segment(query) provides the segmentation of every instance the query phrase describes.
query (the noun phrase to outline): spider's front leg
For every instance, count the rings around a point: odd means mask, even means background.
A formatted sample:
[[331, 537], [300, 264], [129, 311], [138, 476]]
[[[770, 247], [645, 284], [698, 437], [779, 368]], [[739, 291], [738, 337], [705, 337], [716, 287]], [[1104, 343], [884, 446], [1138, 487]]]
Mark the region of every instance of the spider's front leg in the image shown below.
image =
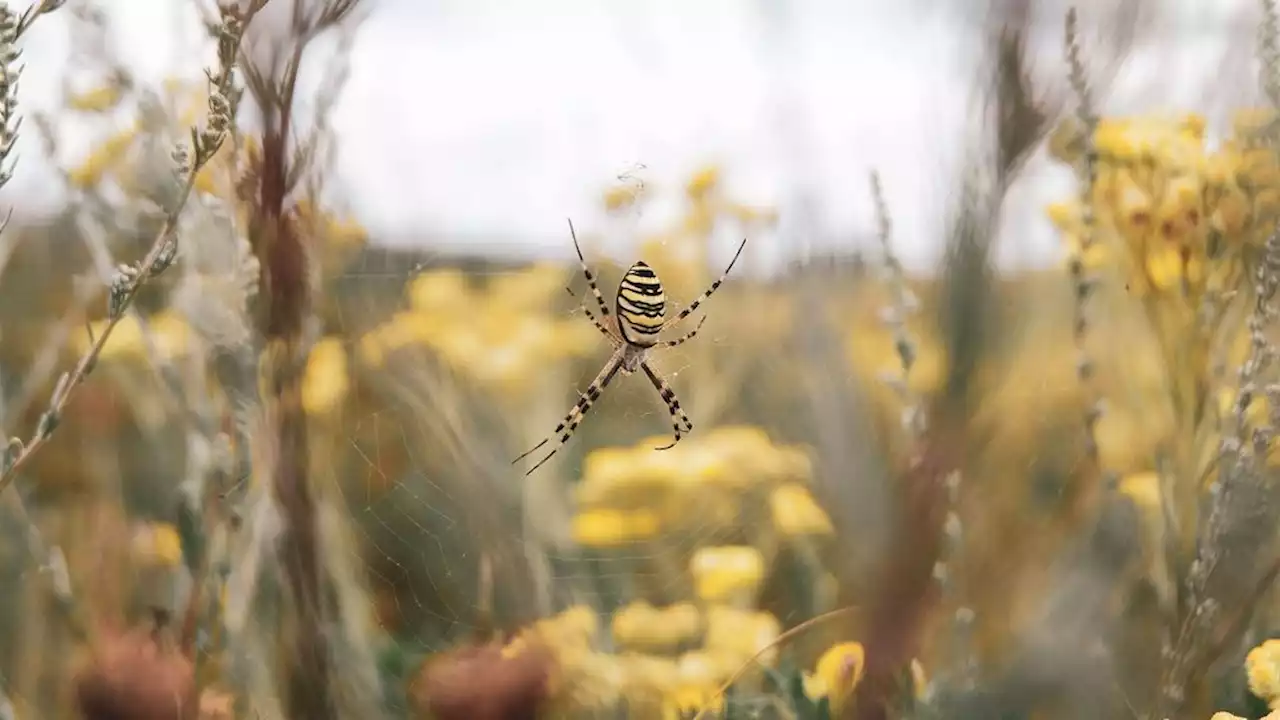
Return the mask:
[[681, 407], [679, 400], [667, 381], [652, 369], [647, 362], [642, 362], [641, 367], [666, 404], [672, 421], [674, 439], [671, 444], [656, 448], [658, 450], [664, 450], [672, 448], [681, 440], [683, 435], [693, 429], [693, 424]]
[[566, 292], [578, 302], [579, 308], [602, 334], [604, 335], [616, 346], [620, 345], [622, 341], [587, 307], [585, 303], [581, 301], [571, 288], [565, 287]]

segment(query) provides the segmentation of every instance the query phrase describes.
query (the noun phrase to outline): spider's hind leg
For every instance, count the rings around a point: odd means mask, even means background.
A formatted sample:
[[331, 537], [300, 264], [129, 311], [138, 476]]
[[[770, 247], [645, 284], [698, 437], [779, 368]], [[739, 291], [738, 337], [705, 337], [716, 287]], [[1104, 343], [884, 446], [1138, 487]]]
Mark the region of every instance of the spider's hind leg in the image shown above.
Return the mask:
[[579, 398], [576, 403], [548, 437], [515, 459], [513, 465], [553, 441], [558, 439], [552, 450], [526, 472], [526, 476], [531, 474], [554, 456], [562, 446], [568, 442], [587, 413], [620, 369], [622, 364], [620, 355], [615, 354]]

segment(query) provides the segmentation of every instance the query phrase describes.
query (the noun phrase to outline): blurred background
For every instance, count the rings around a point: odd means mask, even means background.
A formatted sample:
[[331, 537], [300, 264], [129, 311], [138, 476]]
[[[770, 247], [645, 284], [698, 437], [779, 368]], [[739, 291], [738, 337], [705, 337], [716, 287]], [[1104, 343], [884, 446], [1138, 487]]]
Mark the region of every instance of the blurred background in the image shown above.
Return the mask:
[[[1175, 260], [1109, 264], [1090, 255], [1077, 200], [1096, 209], [1099, 248], [1119, 254], [1129, 240], [1124, 192], [1081, 190], [1079, 140], [1060, 0], [644, 2], [369, 0], [304, 34], [290, 8], [338, 8], [344, 0], [271, 0], [246, 30], [243, 63], [269, 78], [281, 49], [302, 57], [292, 95], [249, 86], [224, 145], [192, 168], [189, 199], [173, 179], [173, 147], [214, 108], [204, 73], [217, 65], [218, 6], [189, 0], [66, 1], [22, 30], [13, 174], [0, 196], [14, 217], [0, 238], [0, 419], [14, 454], [42, 438], [0, 502], [0, 633], [0, 717], [496, 717], [664, 717], [738, 709], [750, 717], [832, 717], [881, 705], [886, 717], [1202, 717], [1218, 709], [1258, 718], [1280, 692], [1280, 643], [1246, 669], [1245, 656], [1274, 632], [1272, 591], [1207, 596], [1191, 573], [1206, 458], [1237, 401], [1246, 313], [1218, 316], [1230, 338], [1194, 335], [1162, 305], [1210, 296], [1246, 308], [1280, 176], [1251, 164], [1247, 222], [1212, 231], [1253, 248], [1220, 276], [1198, 270], [1219, 196], [1198, 205]], [[1076, 4], [1094, 111], [1107, 118], [1157, 118], [1118, 133], [1143, 147], [1144, 193], [1164, 198], [1163, 172], [1199, 177], [1244, 135], [1241, 111], [1265, 105], [1258, 38], [1265, 2], [1086, 2]], [[550, 434], [613, 351], [565, 286], [598, 318], [566, 218], [610, 305], [625, 269], [642, 258], [660, 274], [671, 308], [685, 308], [721, 275], [743, 237], [749, 241], [733, 272], [673, 339], [706, 318], [696, 339], [653, 356], [695, 428], [671, 451], [668, 409], [643, 374], [617, 378], [551, 461], [529, 476], [512, 459]], [[172, 230], [178, 259], [118, 308], [120, 282]], [[1201, 638], [1168, 634], [1199, 600], [1229, 608]], [[284, 282], [305, 297], [293, 335], [277, 330]], [[1249, 515], [1251, 549], [1270, 550], [1275, 517]], [[59, 378], [88, 352], [95, 364], [68, 401]], [[273, 244], [300, 237], [304, 270], [290, 273]], [[266, 189], [274, 160], [290, 188], [273, 210]], [[305, 695], [330, 697], [321, 715], [308, 714]], [[154, 710], [176, 694], [188, 715]], [[1086, 331], [1077, 312], [1096, 289]], [[1079, 267], [1107, 279], [1085, 289]], [[280, 139], [282, 106], [294, 121]]]

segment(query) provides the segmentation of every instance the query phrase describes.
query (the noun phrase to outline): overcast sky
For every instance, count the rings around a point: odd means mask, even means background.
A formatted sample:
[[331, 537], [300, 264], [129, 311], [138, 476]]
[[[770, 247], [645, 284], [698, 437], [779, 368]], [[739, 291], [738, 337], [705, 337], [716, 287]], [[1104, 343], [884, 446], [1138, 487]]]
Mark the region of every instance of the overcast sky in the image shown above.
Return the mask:
[[[600, 191], [636, 165], [653, 198], [670, 198], [691, 169], [708, 161], [722, 162], [733, 195], [750, 202], [779, 205], [784, 221], [780, 230], [756, 244], [758, 268], [772, 257], [802, 255], [815, 245], [851, 241], [872, 227], [865, 175], [874, 166], [883, 176], [901, 253], [916, 267], [936, 258], [951, 172], [970, 130], [978, 22], [978, 2], [854, 0], [653, 0], [619, 3], [550, 0], [376, 0], [354, 46], [352, 74], [335, 120], [342, 146], [334, 192], [384, 242], [444, 238], [497, 252], [562, 257], [569, 253], [563, 219], [611, 236], [611, 252], [627, 258], [635, 231], [660, 227], [674, 211], [670, 202], [610, 224], [598, 209]], [[1204, 88], [1215, 84], [1226, 40], [1250, 18], [1237, 12], [1257, 0], [1190, 2], [1161, 20], [1157, 41], [1144, 43], [1120, 77], [1112, 106], [1123, 109], [1174, 109], [1203, 103]], [[174, 73], [195, 74], [204, 58], [184, 52], [201, 38], [189, 0], [132, 0], [108, 3], [117, 50], [144, 83]], [[1044, 264], [1056, 258], [1057, 245], [1039, 207], [1071, 188], [1063, 174], [1036, 162], [1006, 227], [1002, 255], [1007, 262]], [[65, 19], [45, 18], [30, 32], [21, 100], [29, 108], [52, 104], [69, 43]], [[31, 131], [19, 146], [25, 159], [5, 193], [23, 207], [57, 202]], [[1041, 71], [1052, 77], [1060, 51], [1046, 46]], [[102, 128], [85, 129], [71, 143], [85, 148]], [[800, 206], [817, 207], [817, 221], [798, 222]]]

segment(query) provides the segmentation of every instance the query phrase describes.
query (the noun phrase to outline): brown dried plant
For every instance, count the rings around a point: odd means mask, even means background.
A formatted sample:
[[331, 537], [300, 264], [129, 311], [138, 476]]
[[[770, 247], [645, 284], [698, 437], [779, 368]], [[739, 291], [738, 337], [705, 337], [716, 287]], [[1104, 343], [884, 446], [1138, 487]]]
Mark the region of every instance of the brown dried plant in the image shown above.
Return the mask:
[[[261, 269], [258, 297], [258, 329], [267, 348], [263, 360], [263, 400], [271, 427], [269, 442], [274, 446], [271, 487], [285, 523], [279, 549], [290, 599], [296, 613], [285, 672], [284, 709], [290, 717], [318, 720], [337, 717], [332, 659], [325, 628], [329, 620], [318, 532], [317, 501], [309, 472], [307, 419], [301, 404], [301, 383], [311, 337], [313, 313], [313, 243], [298, 215], [296, 189], [312, 168], [306, 142], [299, 143], [295, 114], [298, 77], [307, 51], [316, 38], [352, 20], [360, 0], [295, 0], [273, 4], [268, 14], [274, 23], [265, 23], [246, 44], [243, 56], [244, 77], [260, 118], [259, 156], [253, 158], [237, 184], [250, 208], [248, 236]], [[258, 9], [266, 2], [255, 0]]]
[[966, 418], [970, 416], [975, 369], [989, 337], [991, 279], [990, 259], [1000, 205], [1016, 174], [1047, 129], [1048, 112], [1033, 92], [1026, 67], [1025, 40], [1029, 21], [1024, 2], [996, 5], [991, 103], [996, 118], [994, 184], [983, 188], [975, 170], [963, 180], [965, 188], [952, 229], [943, 284], [943, 315], [939, 319], [951, 359], [948, 377], [940, 394], [925, 404], [923, 430], [892, 492], [890, 536], [878, 582], [867, 606], [866, 664], [856, 703], [846, 714], [864, 720], [889, 718], [900, 699], [912, 659], [920, 652], [926, 625], [938, 599], [939, 568], [944, 561], [943, 523], [952, 501], [948, 488], [965, 464]]

